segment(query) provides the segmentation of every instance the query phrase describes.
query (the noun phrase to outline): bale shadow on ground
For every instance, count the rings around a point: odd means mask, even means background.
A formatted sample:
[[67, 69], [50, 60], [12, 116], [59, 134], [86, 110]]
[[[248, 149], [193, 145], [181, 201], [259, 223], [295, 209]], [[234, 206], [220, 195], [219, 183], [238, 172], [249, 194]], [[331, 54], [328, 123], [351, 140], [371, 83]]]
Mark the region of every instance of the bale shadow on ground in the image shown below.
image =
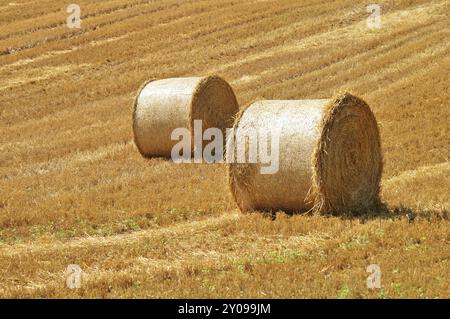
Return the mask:
[[[437, 221], [444, 220], [450, 220], [450, 213], [446, 210], [423, 210], [402, 206], [390, 206], [385, 203], [381, 203], [374, 208], [360, 211], [341, 212], [322, 216], [337, 217], [344, 220], [356, 220], [362, 223], [374, 220], [405, 220], [409, 223], [413, 223], [417, 220]], [[260, 212], [264, 217], [275, 221], [281, 214], [290, 217], [301, 215], [311, 216], [315, 214], [309, 211], [307, 212], [279, 210], [275, 211], [264, 211]]]

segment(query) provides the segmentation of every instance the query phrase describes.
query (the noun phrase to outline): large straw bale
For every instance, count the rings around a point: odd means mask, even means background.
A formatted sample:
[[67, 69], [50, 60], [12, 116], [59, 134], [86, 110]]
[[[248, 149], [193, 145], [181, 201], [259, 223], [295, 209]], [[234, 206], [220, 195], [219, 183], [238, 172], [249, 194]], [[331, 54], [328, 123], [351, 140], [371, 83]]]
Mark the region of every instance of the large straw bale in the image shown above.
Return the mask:
[[190, 129], [192, 146], [194, 141], [194, 120], [203, 120], [203, 131], [211, 127], [217, 127], [225, 133], [225, 128], [230, 127], [233, 121], [233, 117], [238, 110], [238, 104], [234, 93], [228, 82], [217, 76], [202, 77], [171, 78], [147, 82], [140, 90], [134, 102], [133, 127], [135, 142], [141, 154], [146, 157], [162, 156], [170, 158], [172, 147], [179, 141], [171, 139], [172, 131], [177, 128], [185, 128]]
[[279, 170], [274, 174], [260, 174], [261, 163], [251, 164], [228, 163], [228, 178], [231, 191], [241, 211], [263, 210], [314, 211], [325, 213], [338, 213], [356, 211], [376, 206], [379, 202], [380, 181], [382, 170], [382, 158], [379, 131], [375, 117], [367, 104], [362, 100], [346, 92], [332, 99], [318, 100], [265, 101], [255, 102], [238, 114], [234, 124], [236, 132], [244, 133], [246, 129], [269, 129], [278, 124], [282, 126], [279, 143]]

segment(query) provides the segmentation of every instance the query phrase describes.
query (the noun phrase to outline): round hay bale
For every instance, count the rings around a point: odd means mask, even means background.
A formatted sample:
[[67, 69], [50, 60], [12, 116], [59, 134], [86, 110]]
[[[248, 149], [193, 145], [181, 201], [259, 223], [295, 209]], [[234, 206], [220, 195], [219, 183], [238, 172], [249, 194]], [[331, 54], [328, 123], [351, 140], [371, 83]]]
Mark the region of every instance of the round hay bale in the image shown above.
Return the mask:
[[265, 101], [255, 102], [239, 113], [234, 124], [234, 129], [245, 131], [254, 128], [269, 130], [278, 123], [281, 127], [279, 142], [279, 170], [273, 175], [260, 173], [261, 163], [251, 164], [232, 163], [227, 165], [229, 183], [231, 191], [237, 204], [241, 211], [267, 210], [302, 211], [312, 211], [324, 213], [342, 213], [358, 211], [378, 205], [382, 163], [379, 131], [376, 120], [368, 105], [363, 100], [346, 93], [333, 98], [321, 100]]
[[172, 131], [177, 128], [189, 128], [192, 144], [194, 143], [194, 120], [203, 120], [203, 131], [212, 126], [221, 129], [225, 135], [226, 127], [231, 127], [233, 119], [239, 108], [234, 92], [226, 81], [217, 76], [203, 77], [171, 78], [147, 82], [139, 91], [134, 103], [133, 122], [133, 128], [135, 144], [144, 157], [151, 157], [155, 156], [170, 157], [172, 148], [178, 141], [170, 139]]

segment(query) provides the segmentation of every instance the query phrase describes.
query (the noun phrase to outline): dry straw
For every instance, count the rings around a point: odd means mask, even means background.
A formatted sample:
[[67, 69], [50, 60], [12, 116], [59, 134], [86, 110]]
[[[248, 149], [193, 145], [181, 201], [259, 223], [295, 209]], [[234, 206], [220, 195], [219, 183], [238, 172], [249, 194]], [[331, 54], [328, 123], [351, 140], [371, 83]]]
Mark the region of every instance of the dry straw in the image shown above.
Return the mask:
[[279, 146], [279, 171], [271, 175], [260, 174], [261, 164], [228, 164], [229, 184], [233, 195], [241, 211], [263, 210], [310, 211], [325, 213], [342, 213], [359, 211], [378, 205], [382, 162], [379, 131], [376, 120], [368, 105], [362, 100], [350, 94], [346, 93], [328, 100], [258, 101], [239, 113], [234, 124], [234, 129], [243, 131], [254, 128], [270, 130], [276, 122], [282, 125]]
[[170, 157], [172, 148], [178, 141], [171, 140], [171, 132], [177, 128], [186, 128], [190, 130], [193, 142], [194, 120], [203, 120], [203, 131], [210, 127], [216, 127], [222, 129], [225, 134], [225, 128], [232, 126], [232, 120], [239, 107], [233, 90], [226, 81], [216, 76], [202, 77], [171, 78], [147, 82], [139, 91], [134, 103], [133, 126], [135, 143], [143, 156], [148, 157], [157, 156]]

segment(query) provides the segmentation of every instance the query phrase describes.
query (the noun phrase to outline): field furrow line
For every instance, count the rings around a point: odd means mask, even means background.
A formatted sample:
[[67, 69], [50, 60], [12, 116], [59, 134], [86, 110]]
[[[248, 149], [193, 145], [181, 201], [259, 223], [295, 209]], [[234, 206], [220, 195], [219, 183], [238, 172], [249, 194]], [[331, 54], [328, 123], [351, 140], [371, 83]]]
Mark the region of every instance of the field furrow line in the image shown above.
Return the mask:
[[[26, 264], [34, 264], [38, 273], [44, 271], [42, 281], [36, 282], [36, 275], [30, 278], [22, 277], [19, 289], [32, 290], [45, 288], [54, 285], [61, 286], [62, 272], [68, 260], [76, 260], [83, 268], [83, 281], [86, 287], [94, 286], [106, 276], [114, 273], [115, 277], [132, 273], [144, 275], [163, 270], [181, 270], [194, 264], [214, 266], [215, 265], [237, 265], [244, 262], [270, 262], [280, 258], [291, 258], [316, 251], [331, 237], [323, 232], [310, 232], [306, 234], [285, 235], [272, 233], [268, 234], [247, 233], [234, 226], [230, 228], [231, 233], [225, 235], [223, 228], [242, 222], [249, 222], [256, 216], [247, 216], [234, 212], [219, 216], [198, 221], [182, 223], [167, 227], [105, 237], [91, 237], [75, 239], [64, 242], [47, 243], [38, 241], [26, 244], [20, 244], [9, 247], [0, 247], [0, 254], [4, 264], [9, 264], [4, 270], [6, 279], [0, 286], [0, 291], [12, 288], [8, 281]], [[55, 261], [50, 268], [43, 261], [49, 258]], [[89, 257], [79, 261], [77, 256], [89, 252]], [[122, 256], [115, 259], [111, 256]], [[18, 261], [20, 266], [14, 266]]]
[[[245, 59], [224, 64], [210, 71], [221, 73], [228, 69], [240, 67], [242, 64], [253, 63], [259, 60], [267, 58], [273, 58], [281, 54], [288, 52], [297, 52], [309, 48], [317, 46], [318, 43], [326, 43], [331, 46], [334, 42], [338, 43], [346, 39], [352, 39], [352, 41], [367, 39], [368, 31], [365, 19], [354, 24], [322, 33], [313, 35], [302, 40], [296, 40], [289, 43], [285, 43], [281, 45], [275, 46], [269, 50], [247, 56]], [[406, 18], [409, 24], [415, 25], [421, 23], [425, 23], [434, 19], [436, 13], [440, 12], [445, 7], [445, 2], [440, 1], [432, 5], [426, 7], [420, 6], [416, 8], [408, 10], [396, 11], [383, 16], [384, 28], [389, 29], [395, 29], [395, 23]], [[406, 16], [410, 17], [414, 16], [414, 19], [407, 19]], [[376, 33], [371, 33], [372, 37], [376, 36]], [[425, 9], [427, 14], [422, 14]]]
[[[386, 84], [395, 83], [398, 79], [407, 78], [422, 68], [419, 67], [429, 65], [431, 59], [438, 60], [447, 55], [449, 50], [441, 46], [438, 40], [434, 46], [429, 44], [427, 45], [416, 46], [412, 45], [409, 55], [407, 50], [399, 51], [400, 56], [396, 59], [387, 61], [377, 64], [377, 60], [383, 60], [383, 57], [375, 57], [372, 62], [366, 65], [366, 72], [362, 69], [358, 69], [358, 73], [339, 74], [346, 79], [341, 81], [337, 78], [334, 85], [330, 85], [328, 81], [323, 84], [325, 85], [329, 84], [326, 89], [318, 91], [318, 95], [331, 91], [339, 91], [346, 88], [350, 88], [357, 92], [367, 92], [367, 94], [371, 94], [380, 90], [385, 91]], [[428, 39], [431, 43], [433, 39], [442, 39], [444, 32], [435, 33]]]
[[117, 246], [124, 247], [132, 246], [138, 242], [143, 240], [150, 241], [156, 237], [168, 236], [173, 237], [180, 236], [184, 234], [191, 234], [208, 231], [211, 227], [216, 227], [226, 222], [237, 221], [242, 215], [235, 212], [230, 212], [217, 217], [211, 217], [203, 220], [180, 223], [170, 226], [160, 228], [137, 231], [130, 233], [107, 236], [95, 236], [72, 239], [64, 242], [42, 243], [38, 243], [35, 241], [24, 244], [8, 245], [0, 244], [0, 256], [10, 256], [36, 254], [47, 254], [55, 252], [73, 251], [82, 247], [86, 249], [98, 247], [105, 248]]
[[[300, 61], [306, 58], [308, 63], [301, 63], [303, 69], [299, 72], [298, 67], [299, 61], [292, 62], [292, 58], [281, 59], [283, 57], [277, 57], [281, 64], [276, 64], [276, 70], [258, 72], [254, 72], [247, 75], [258, 81], [264, 86], [269, 87], [281, 83], [285, 84], [286, 81], [295, 79], [310, 80], [322, 75], [334, 74], [338, 72], [342, 75], [342, 70], [346, 70], [351, 73], [355, 71], [355, 66], [374, 57], [383, 57], [386, 52], [390, 54], [392, 49], [403, 51], [402, 45], [408, 44], [409, 40], [413, 40], [419, 36], [428, 35], [432, 31], [436, 29], [435, 23], [428, 23], [420, 26], [415, 25], [393, 33], [383, 39], [383, 44], [380, 45], [368, 43], [366, 47], [355, 46], [355, 51], [346, 52], [342, 57], [335, 57], [330, 63], [329, 59], [325, 61], [310, 59], [315, 56], [307, 50], [303, 52], [308, 52], [308, 56], [300, 57]], [[252, 95], [252, 81], [244, 81], [240, 78], [233, 83], [240, 84], [240, 87], [246, 89], [246, 95]], [[320, 46], [316, 50], [321, 51]], [[339, 55], [339, 50], [335, 53]]]
[[432, 177], [441, 176], [449, 176], [450, 172], [450, 158], [449, 161], [436, 164], [428, 165], [421, 166], [415, 169], [403, 171], [399, 174], [388, 179], [383, 181], [383, 185], [390, 186], [395, 186], [398, 182], [406, 180], [412, 180], [420, 176]]
[[[248, 18], [244, 21], [239, 21], [244, 17], [237, 16], [230, 12], [230, 17], [233, 17], [237, 20], [228, 22], [226, 27], [217, 28], [216, 30], [220, 30], [222, 32], [229, 28], [235, 28], [239, 29], [244, 25], [250, 22], [260, 22], [260, 18], [270, 19], [270, 17], [265, 17], [266, 13], [264, 12], [260, 13], [255, 17]], [[184, 23], [188, 20], [191, 20], [193, 16], [189, 15], [189, 12], [187, 12], [175, 19], [171, 19], [170, 22], [163, 22], [155, 26], [163, 28], [160, 32], [165, 32], [164, 29], [172, 25], [174, 26], [180, 23]], [[147, 38], [147, 32], [148, 34], [147, 25], [142, 28], [138, 28], [137, 27], [138, 31], [134, 31], [123, 34], [118, 34], [117, 37], [132, 37], [136, 35], [142, 35], [142, 39]], [[172, 42], [167, 42], [168, 39], [162, 38], [155, 42], [153, 40], [151, 45], [156, 46], [160, 49], [167, 49], [170, 45], [170, 43], [177, 40], [168, 40]], [[205, 36], [209, 35], [213, 31], [208, 31], [208, 33], [202, 34], [202, 31], [194, 29], [191, 31], [198, 34], [196, 36], [194, 33], [193, 37]], [[217, 12], [217, 8], [214, 8], [210, 10], [205, 10], [201, 12], [202, 16], [210, 12]], [[73, 48], [76, 49], [82, 49], [84, 46], [79, 45]], [[249, 4], [243, 3], [238, 5], [240, 6], [247, 7]], [[279, 12], [288, 12], [290, 9], [285, 9]], [[219, 9], [225, 11], [226, 14], [227, 7]], [[136, 21], [140, 24], [144, 23], [140, 20]], [[133, 41], [138, 41], [139, 39], [132, 38]], [[71, 52], [66, 49], [60, 51], [68, 51], [66, 53]], [[160, 46], [163, 42], [166, 46]], [[153, 54], [159, 51], [157, 50], [153, 52]], [[115, 26], [115, 24], [111, 24], [110, 26]], [[201, 27], [202, 23], [198, 26]], [[158, 32], [156, 29], [154, 32]]]
[[[435, 45], [430, 47], [429, 43], [421, 42], [417, 43], [413, 42], [406, 42], [403, 46], [397, 47], [394, 41], [394, 48], [389, 51], [389, 55], [383, 55], [377, 54], [378, 47], [368, 52], [364, 51], [351, 58], [347, 58], [307, 73], [299, 73], [297, 72], [274, 84], [270, 85], [270, 80], [267, 84], [267, 90], [276, 91], [286, 97], [297, 96], [302, 92], [308, 92], [308, 97], [324, 97], [343, 89], [357, 90], [354, 87], [357, 83], [359, 88], [366, 86], [390, 74], [405, 72], [409, 72], [414, 63], [408, 62], [413, 60], [417, 63], [427, 64], [429, 60], [420, 50], [432, 53], [435, 58], [445, 53], [446, 49], [441, 49], [440, 39], [445, 36], [446, 30], [441, 30], [438, 32], [432, 32], [427, 36], [427, 40], [436, 40]], [[397, 51], [398, 59], [403, 61], [402, 68], [393, 69], [393, 66], [400, 65], [397, 60], [391, 58]], [[321, 78], [324, 79], [319, 83], [314, 79]], [[246, 93], [251, 95], [255, 92], [251, 90]], [[371, 88], [371, 92], [377, 89]], [[384, 47], [379, 48], [384, 51]], [[294, 91], [297, 95], [292, 95]]]
[[[15, 36], [22, 36], [26, 34], [32, 34], [37, 32], [56, 28], [61, 26], [65, 26], [66, 22], [65, 19], [61, 20], [61, 17], [68, 16], [65, 12], [66, 4], [63, 4], [59, 9], [49, 12], [45, 11], [47, 14], [45, 16], [39, 15], [33, 18], [26, 20], [15, 20], [25, 25], [31, 25], [34, 27], [27, 29], [22, 29], [14, 23], [7, 25], [13, 30], [19, 29], [19, 31], [9, 33], [5, 32], [0, 36], [0, 40], [5, 40]], [[149, 1], [147, 0], [124, 4], [122, 0], [116, 1], [121, 5], [113, 7], [107, 7], [104, 9], [100, 8], [106, 3], [102, 3], [99, 8], [99, 3], [93, 4], [80, 5], [82, 12], [88, 11], [90, 13], [81, 15], [82, 21], [88, 21], [89, 19], [107, 15], [111, 15], [119, 11], [136, 8], [142, 5], [148, 5]], [[40, 24], [36, 25], [35, 20], [44, 20], [46, 16], [51, 16], [59, 21], [47, 21], [51, 24]], [[166, 7], [160, 6], [156, 12], [167, 9]], [[62, 16], [61, 11], [65, 11]], [[92, 12], [89, 10], [95, 10]]]
[[[125, 14], [121, 17], [118, 17], [112, 13], [108, 14], [103, 14], [93, 17], [90, 19], [83, 19], [84, 24], [90, 23], [89, 27], [84, 27], [77, 31], [67, 33], [65, 26], [65, 23], [61, 23], [58, 27], [54, 27], [56, 31], [64, 31], [59, 34], [43, 36], [42, 40], [34, 40], [34, 42], [23, 45], [12, 45], [7, 42], [0, 45], [7, 48], [9, 47], [16, 52], [21, 52], [39, 47], [43, 45], [50, 45], [57, 41], [77, 39], [86, 35], [90, 32], [100, 28], [108, 27], [117, 25], [129, 20], [137, 18], [151, 13], [155, 13], [167, 8], [152, 8], [146, 11], [137, 10], [131, 14], [123, 9], [117, 11]], [[9, 51], [5, 49], [0, 52], [0, 57], [2, 56], [8, 55]], [[182, 10], [176, 1], [170, 6]], [[103, 21], [94, 24], [93, 19], [98, 18]], [[111, 19], [104, 21], [106, 16]], [[3, 40], [4, 43], [7, 40]]]

